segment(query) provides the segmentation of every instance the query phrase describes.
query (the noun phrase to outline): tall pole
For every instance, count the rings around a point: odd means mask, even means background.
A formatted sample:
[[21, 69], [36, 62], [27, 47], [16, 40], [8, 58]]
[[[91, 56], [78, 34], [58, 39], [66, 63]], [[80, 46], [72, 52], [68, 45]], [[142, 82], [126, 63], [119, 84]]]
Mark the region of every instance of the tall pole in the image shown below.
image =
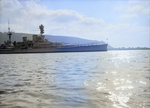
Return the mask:
[[107, 41], [107, 45], [108, 43], [108, 38], [106, 39]]
[[8, 32], [10, 32], [10, 30], [9, 19], [8, 20]]
[[8, 31], [7, 35], [9, 36], [9, 41], [11, 44], [11, 37], [12, 33], [10, 31], [9, 18], [8, 20]]

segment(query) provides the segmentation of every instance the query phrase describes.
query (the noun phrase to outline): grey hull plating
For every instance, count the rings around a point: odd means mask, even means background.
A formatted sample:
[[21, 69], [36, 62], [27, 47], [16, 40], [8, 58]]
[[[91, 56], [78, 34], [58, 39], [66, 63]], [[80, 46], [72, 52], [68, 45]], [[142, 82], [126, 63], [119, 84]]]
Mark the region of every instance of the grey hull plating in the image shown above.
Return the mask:
[[6, 50], [0, 50], [0, 54], [10, 54], [25, 53], [46, 53], [61, 52], [88, 52], [103, 51], [107, 51], [107, 44], [102, 44], [104, 45], [97, 45], [83, 46], [66, 46], [58, 47], [44, 48], [39, 48], [35, 49], [37, 48], [29, 49], [20, 49]]

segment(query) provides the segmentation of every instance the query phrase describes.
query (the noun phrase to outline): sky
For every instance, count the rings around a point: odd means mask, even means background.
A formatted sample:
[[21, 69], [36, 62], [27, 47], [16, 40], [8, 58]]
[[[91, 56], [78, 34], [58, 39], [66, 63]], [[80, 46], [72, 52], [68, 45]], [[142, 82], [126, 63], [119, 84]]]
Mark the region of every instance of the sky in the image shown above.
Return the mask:
[[0, 32], [8, 32], [8, 18], [10, 22], [10, 27], [11, 31], [15, 32], [24, 33], [39, 33], [39, 25], [44, 24], [44, 34], [51, 35], [69, 36], [76, 37], [93, 40], [104, 41], [113, 47], [150, 47], [150, 0], [0, 0]]

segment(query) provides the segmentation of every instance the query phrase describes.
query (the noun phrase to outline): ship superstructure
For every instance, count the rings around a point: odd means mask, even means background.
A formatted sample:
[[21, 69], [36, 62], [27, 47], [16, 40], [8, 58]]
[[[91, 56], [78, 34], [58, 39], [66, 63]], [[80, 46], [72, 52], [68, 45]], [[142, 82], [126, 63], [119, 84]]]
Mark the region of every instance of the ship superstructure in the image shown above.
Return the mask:
[[43, 53], [60, 52], [84, 52], [101, 51], [107, 51], [107, 44], [97, 45], [66, 45], [63, 43], [51, 42], [44, 38], [46, 37], [43, 35], [44, 31], [44, 27], [41, 23], [40, 27], [39, 25], [40, 33], [39, 35], [34, 35], [32, 36], [32, 40], [28, 40], [27, 37], [23, 37], [23, 42], [18, 42], [14, 41], [12, 44], [11, 39], [11, 37], [12, 33], [10, 32], [9, 21], [8, 24], [8, 31], [7, 35], [9, 36], [9, 40], [0, 46], [0, 52], [1, 54], [6, 53], [4, 54], [8, 53], [6, 54], [15, 53]]

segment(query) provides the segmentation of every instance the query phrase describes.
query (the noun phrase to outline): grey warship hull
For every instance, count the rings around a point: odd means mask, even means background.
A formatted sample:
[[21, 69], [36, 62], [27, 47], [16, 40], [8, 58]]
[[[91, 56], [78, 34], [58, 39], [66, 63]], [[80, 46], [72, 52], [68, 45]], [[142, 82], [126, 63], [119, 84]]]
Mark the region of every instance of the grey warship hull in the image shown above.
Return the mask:
[[[22, 37], [23, 41], [22, 42], [18, 42], [14, 41], [14, 42], [11, 41], [11, 37], [12, 33], [11, 34], [10, 29], [8, 25], [8, 31], [7, 35], [9, 36], [9, 40], [5, 41], [4, 40], [4, 44], [0, 45], [0, 54], [11, 54], [28, 53], [50, 53], [57, 52], [55, 53], [64, 52], [85, 52], [102, 51], [107, 51], [107, 44], [97, 44], [75, 45], [65, 45], [65, 43], [51, 42], [46, 39], [44, 35], [42, 35], [44, 32], [44, 26], [41, 24], [39, 27], [40, 31], [40, 35], [32, 35], [32, 40], [27, 39], [27, 37]], [[8, 24], [9, 26], [9, 21]]]
[[22, 49], [12, 49], [6, 50], [0, 49], [0, 54], [12, 54], [27, 53], [52, 53], [67, 52], [90, 52], [103, 51], [107, 51], [107, 44], [102, 44], [104, 45], [97, 45], [81, 46], [68, 46], [54, 47], [42, 48], [38, 48]]

